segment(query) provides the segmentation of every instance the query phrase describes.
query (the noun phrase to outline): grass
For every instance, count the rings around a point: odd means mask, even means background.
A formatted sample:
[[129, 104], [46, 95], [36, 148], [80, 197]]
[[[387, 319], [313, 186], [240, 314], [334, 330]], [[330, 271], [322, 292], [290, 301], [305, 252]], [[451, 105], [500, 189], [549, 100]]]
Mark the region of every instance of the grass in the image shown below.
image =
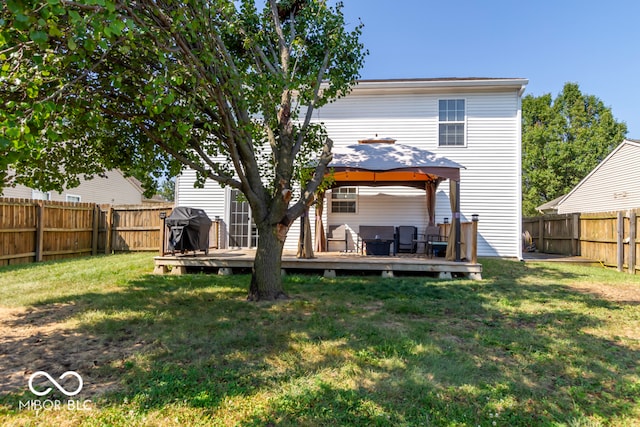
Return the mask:
[[[13, 314], [12, 328], [46, 327], [49, 360], [79, 345], [78, 356], [89, 353], [94, 364], [68, 366], [82, 374], [86, 385], [81, 395], [91, 400], [90, 410], [20, 410], [20, 403], [34, 398], [25, 385], [0, 395], [0, 425], [171, 426], [175, 425], [306, 426], [326, 425], [379, 426], [527, 426], [538, 425], [563, 426], [640, 425], [640, 277], [599, 268], [550, 263], [527, 264], [501, 260], [482, 260], [484, 281], [459, 280], [444, 281], [407, 277], [388, 279], [355, 276], [327, 279], [315, 276], [290, 275], [284, 279], [292, 300], [275, 303], [245, 303], [249, 277], [204, 275], [156, 276], [146, 274], [152, 270], [152, 254], [133, 254], [0, 268], [0, 308]], [[31, 336], [5, 343], [14, 347], [31, 343]], [[6, 366], [6, 354], [0, 353], [0, 368]], [[48, 344], [56, 340], [70, 345]]]

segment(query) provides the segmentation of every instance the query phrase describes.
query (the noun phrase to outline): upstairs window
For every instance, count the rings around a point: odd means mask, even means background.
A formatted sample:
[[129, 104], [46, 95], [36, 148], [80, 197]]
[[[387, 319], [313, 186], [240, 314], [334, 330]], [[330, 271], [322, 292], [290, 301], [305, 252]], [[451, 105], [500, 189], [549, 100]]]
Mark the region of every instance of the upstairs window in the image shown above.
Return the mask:
[[465, 146], [465, 124], [466, 120], [465, 109], [465, 99], [443, 99], [439, 101], [439, 146]]
[[357, 187], [340, 187], [332, 190], [331, 199], [331, 213], [357, 213]]

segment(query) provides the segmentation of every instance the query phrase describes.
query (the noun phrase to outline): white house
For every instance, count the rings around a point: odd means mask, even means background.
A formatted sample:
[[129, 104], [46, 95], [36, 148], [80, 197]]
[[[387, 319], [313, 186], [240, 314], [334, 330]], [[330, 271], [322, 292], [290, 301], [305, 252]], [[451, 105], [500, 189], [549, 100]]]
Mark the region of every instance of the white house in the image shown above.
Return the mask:
[[640, 167], [640, 141], [625, 140], [618, 146], [566, 195], [559, 200], [556, 205], [557, 213], [561, 214], [570, 213], [584, 213], [614, 211], [640, 208]]
[[143, 194], [144, 190], [138, 180], [132, 177], [126, 177], [118, 169], [105, 172], [104, 176], [96, 176], [91, 179], [80, 178], [80, 183], [76, 188], [66, 189], [61, 192], [54, 191], [46, 192], [35, 190], [23, 185], [17, 185], [2, 189], [2, 197], [74, 202], [84, 202], [100, 204], [112, 204], [116, 205], [127, 204], [160, 203], [164, 201], [156, 198], [150, 199], [145, 198]]
[[[473, 214], [479, 215], [478, 256], [521, 257], [521, 98], [528, 80], [519, 78], [439, 78], [400, 80], [363, 80], [345, 97], [314, 112], [314, 120], [324, 123], [337, 152], [364, 139], [392, 138], [397, 144], [431, 152], [436, 158], [445, 158], [463, 166], [459, 169], [461, 221], [470, 221]], [[422, 232], [429, 223], [426, 191], [415, 186], [369, 186], [361, 182], [356, 186], [342, 186], [326, 192], [323, 215], [325, 229], [332, 225], [347, 224], [353, 242], [361, 225], [414, 225]], [[211, 218], [218, 217], [222, 222], [222, 247], [254, 247], [257, 239], [251, 225], [251, 214], [246, 202], [238, 201], [234, 190], [225, 189], [209, 181], [202, 190], [194, 188], [195, 172], [187, 170], [178, 179], [176, 185], [176, 205], [203, 208]], [[435, 222], [439, 223], [452, 216], [449, 200], [449, 187], [445, 181], [436, 189]], [[285, 249], [296, 249], [299, 233], [297, 222], [289, 231]]]

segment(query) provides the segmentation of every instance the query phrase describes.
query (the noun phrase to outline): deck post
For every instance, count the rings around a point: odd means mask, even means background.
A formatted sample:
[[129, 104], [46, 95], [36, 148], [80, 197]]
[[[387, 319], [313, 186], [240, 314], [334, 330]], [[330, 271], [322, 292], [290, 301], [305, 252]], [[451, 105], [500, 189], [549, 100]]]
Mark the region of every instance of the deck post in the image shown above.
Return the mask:
[[159, 213], [159, 217], [162, 221], [162, 223], [160, 233], [160, 248], [159, 252], [160, 256], [164, 256], [165, 254], [166, 229], [166, 213], [167, 212], [163, 211]]
[[471, 263], [477, 263], [477, 244], [478, 240], [477, 236], [478, 230], [478, 224], [479, 218], [478, 214], [472, 214], [472, 231], [471, 254]]
[[460, 263], [461, 259], [461, 224], [460, 201], [460, 180], [454, 182], [456, 187], [455, 192], [455, 208], [456, 212], [454, 214], [456, 220], [454, 225], [455, 227], [456, 238], [455, 243], [455, 261]]
[[214, 231], [215, 237], [214, 241], [215, 247], [214, 245], [215, 250], [220, 248], [220, 217], [216, 215], [215, 217], [214, 224]]

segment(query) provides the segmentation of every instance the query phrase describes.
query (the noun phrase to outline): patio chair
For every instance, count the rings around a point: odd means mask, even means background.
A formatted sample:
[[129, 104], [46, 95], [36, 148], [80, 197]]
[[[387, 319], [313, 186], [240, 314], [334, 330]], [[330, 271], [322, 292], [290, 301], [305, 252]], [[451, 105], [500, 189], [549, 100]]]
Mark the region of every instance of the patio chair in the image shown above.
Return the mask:
[[346, 225], [342, 224], [343, 225], [337, 225], [329, 226], [327, 234], [327, 249], [329, 249], [330, 242], [344, 242], [344, 252], [348, 252], [348, 245]]
[[435, 256], [438, 257], [444, 257], [446, 253], [448, 242], [448, 237], [437, 234], [433, 234], [431, 235], [427, 235], [426, 242], [427, 240], [427, 255], [431, 257]]
[[417, 227], [413, 226], [396, 226], [397, 252], [401, 252], [416, 253], [417, 249]]

